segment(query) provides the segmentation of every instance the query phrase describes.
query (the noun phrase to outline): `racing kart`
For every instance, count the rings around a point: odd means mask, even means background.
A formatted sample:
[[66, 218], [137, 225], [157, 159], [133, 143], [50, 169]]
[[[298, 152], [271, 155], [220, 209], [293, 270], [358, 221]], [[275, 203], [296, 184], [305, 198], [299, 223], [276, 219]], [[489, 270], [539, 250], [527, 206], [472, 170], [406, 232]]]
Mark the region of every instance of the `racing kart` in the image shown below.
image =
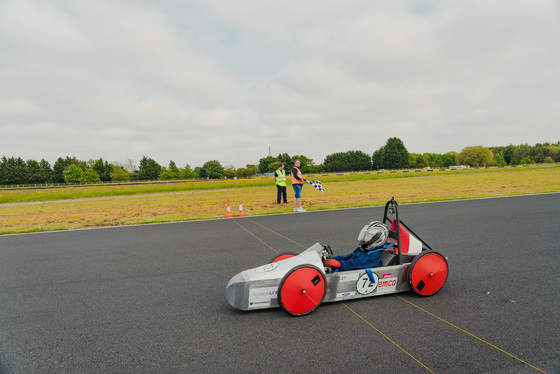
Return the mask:
[[383, 266], [379, 267], [342, 271], [336, 271], [323, 265], [323, 260], [333, 255], [332, 249], [327, 245], [315, 244], [298, 255], [284, 254], [277, 256], [268, 264], [241, 272], [231, 279], [226, 288], [226, 298], [231, 306], [244, 311], [280, 307], [286, 312], [294, 316], [300, 316], [312, 313], [322, 302], [334, 302], [402, 292], [411, 290], [419, 296], [431, 296], [438, 292], [445, 284], [448, 276], [448, 264], [445, 257], [431, 248], [403, 222], [399, 218], [397, 202], [393, 198], [386, 203], [382, 222], [390, 227], [387, 248], [382, 250], [381, 259]]

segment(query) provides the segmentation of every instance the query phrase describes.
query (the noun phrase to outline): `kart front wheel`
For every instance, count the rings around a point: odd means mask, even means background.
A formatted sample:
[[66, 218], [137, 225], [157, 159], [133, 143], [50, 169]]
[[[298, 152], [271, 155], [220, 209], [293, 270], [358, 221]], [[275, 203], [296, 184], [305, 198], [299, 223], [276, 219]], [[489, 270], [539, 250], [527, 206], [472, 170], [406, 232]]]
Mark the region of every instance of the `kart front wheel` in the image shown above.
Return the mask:
[[322, 303], [325, 294], [326, 288], [324, 273], [316, 267], [311, 265], [301, 265], [293, 269], [285, 275], [280, 284], [278, 295], [279, 304], [287, 313], [296, 316], [302, 316], [310, 313]]
[[271, 263], [277, 262], [289, 258], [296, 256], [296, 254], [289, 252], [285, 252], [287, 253], [281, 253], [275, 256], [270, 262]]
[[444, 285], [448, 276], [448, 263], [444, 256], [437, 252], [433, 251], [425, 251], [414, 258], [409, 269], [408, 280], [410, 287], [418, 296], [431, 296], [438, 292]]

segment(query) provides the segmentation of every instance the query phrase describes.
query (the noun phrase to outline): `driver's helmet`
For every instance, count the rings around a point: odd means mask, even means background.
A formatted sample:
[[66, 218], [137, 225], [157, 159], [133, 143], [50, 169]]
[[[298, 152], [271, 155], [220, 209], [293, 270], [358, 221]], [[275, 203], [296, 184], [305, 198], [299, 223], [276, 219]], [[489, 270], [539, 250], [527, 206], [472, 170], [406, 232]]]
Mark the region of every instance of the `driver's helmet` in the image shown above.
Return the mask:
[[373, 221], [366, 225], [361, 231], [358, 237], [359, 242], [361, 250], [365, 252], [377, 249], [383, 247], [386, 242], [388, 238], [389, 234], [387, 227], [382, 223], [378, 221]]

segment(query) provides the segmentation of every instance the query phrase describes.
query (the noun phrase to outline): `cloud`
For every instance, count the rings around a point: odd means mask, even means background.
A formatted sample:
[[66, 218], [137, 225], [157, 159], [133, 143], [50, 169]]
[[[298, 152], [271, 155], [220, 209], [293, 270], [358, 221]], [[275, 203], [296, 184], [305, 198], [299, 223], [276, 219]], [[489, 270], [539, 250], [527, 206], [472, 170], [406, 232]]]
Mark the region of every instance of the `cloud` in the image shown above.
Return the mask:
[[0, 127], [0, 153], [7, 156], [51, 160], [68, 155], [82, 159], [99, 158], [122, 162], [147, 156], [165, 165], [172, 159], [179, 165], [199, 166], [213, 159], [240, 167], [266, 156], [270, 145], [273, 153], [305, 154], [319, 164], [327, 154], [357, 149], [371, 154], [393, 136], [401, 138], [410, 152], [456, 152], [469, 145], [505, 145], [560, 140], [557, 123], [560, 116], [560, 40], [559, 3], [548, 1], [524, 3], [474, 1], [453, 3], [430, 0], [417, 0], [405, 2], [356, 0], [350, 4], [336, 1], [277, 2], [208, 0], [183, 2], [175, 0], [114, 1], [6, 0], [0, 3]]

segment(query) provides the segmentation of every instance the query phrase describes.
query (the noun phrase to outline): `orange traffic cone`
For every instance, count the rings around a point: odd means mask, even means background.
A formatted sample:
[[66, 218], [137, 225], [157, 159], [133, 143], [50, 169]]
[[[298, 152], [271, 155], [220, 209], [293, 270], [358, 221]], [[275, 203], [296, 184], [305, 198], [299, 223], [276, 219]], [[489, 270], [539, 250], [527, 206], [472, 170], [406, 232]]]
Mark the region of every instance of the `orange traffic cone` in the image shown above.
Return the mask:
[[227, 212], [225, 216], [225, 218], [229, 218], [233, 217], [233, 213], [232, 215], [231, 210], [230, 201], [228, 197], [227, 204]]
[[241, 202], [239, 202], [239, 211], [237, 215], [237, 217], [245, 217], [246, 215], [243, 210]]

